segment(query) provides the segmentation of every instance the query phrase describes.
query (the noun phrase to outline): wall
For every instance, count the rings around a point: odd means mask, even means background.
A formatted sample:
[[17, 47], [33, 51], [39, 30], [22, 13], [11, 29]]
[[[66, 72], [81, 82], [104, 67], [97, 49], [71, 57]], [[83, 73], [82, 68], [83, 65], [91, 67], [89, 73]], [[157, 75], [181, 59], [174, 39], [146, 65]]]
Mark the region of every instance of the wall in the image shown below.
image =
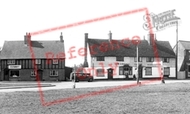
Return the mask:
[[[135, 69], [137, 65], [134, 59], [136, 58], [132, 57], [124, 57], [124, 61], [116, 61], [116, 57], [105, 57], [105, 61], [96, 61], [96, 59], [95, 57], [93, 64], [94, 62], [95, 71], [97, 70], [95, 69], [100, 69], [104, 68], [106, 72], [108, 68], [110, 68], [109, 64], [112, 64], [112, 67], [114, 67], [116, 71], [116, 76], [115, 74], [113, 78], [122, 78], [126, 77], [123, 75], [119, 75], [119, 66], [123, 66], [124, 64], [128, 64], [133, 67], [132, 70], [132, 74], [136, 73], [135, 72]], [[153, 62], [146, 62], [146, 57], [142, 57], [142, 62], [138, 62], [138, 64], [142, 64], [143, 68], [143, 75], [142, 77], [144, 78], [159, 77], [161, 76], [159, 71], [158, 68], [157, 63], [155, 61], [157, 61], [155, 57], [154, 59], [154, 65]], [[169, 63], [165, 63], [164, 61], [163, 66], [160, 66], [160, 68], [163, 67], [170, 67], [170, 76], [168, 77], [175, 77], [175, 58], [170, 58], [169, 61]], [[145, 68], [148, 67], [152, 67], [152, 75], [147, 76], [146, 74], [145, 76]], [[96, 77], [95, 75], [95, 79], [107, 79], [107, 73], [105, 73], [105, 76], [103, 77]], [[93, 74], [93, 69], [92, 71], [93, 66], [91, 66], [88, 71]], [[131, 78], [133, 78], [133, 75], [128, 76]], [[113, 64], [115, 63], [118, 62], [118, 64], [117, 65]], [[99, 64], [102, 63], [103, 65], [103, 67]], [[92, 62], [91, 60], [91, 64], [93, 65]]]
[[[177, 71], [184, 71], [185, 69], [184, 68], [184, 64], [183, 66], [185, 54], [184, 52], [185, 50], [181, 43], [179, 41], [178, 46], [178, 58], [177, 56], [178, 60], [178, 64], [177, 62], [178, 67]], [[179, 74], [178, 76], [180, 76]]]
[[[42, 58], [41, 63], [42, 64], [36, 65], [37, 69], [39, 69], [43, 70], [43, 76], [44, 80], [48, 80], [53, 81], [58, 80], [62, 81], [66, 79], [65, 74], [65, 61], [63, 60], [59, 60], [58, 64], [51, 64], [53, 63], [47, 64], [47, 60], [43, 59]], [[21, 69], [19, 69], [20, 80], [25, 81], [32, 81], [37, 79], [35, 77], [31, 77], [31, 71], [35, 70], [34, 69], [33, 61], [30, 59], [16, 59], [14, 66], [15, 65], [21, 65]], [[48, 76], [50, 75], [50, 70], [54, 70], [53, 69], [58, 71], [59, 72], [59, 76], [57, 77], [52, 77]], [[3, 68], [0, 70], [4, 71], [4, 69], [8, 68], [7, 60], [2, 60], [1, 68]], [[0, 80], [3, 80], [4, 78], [4, 74], [2, 71]]]

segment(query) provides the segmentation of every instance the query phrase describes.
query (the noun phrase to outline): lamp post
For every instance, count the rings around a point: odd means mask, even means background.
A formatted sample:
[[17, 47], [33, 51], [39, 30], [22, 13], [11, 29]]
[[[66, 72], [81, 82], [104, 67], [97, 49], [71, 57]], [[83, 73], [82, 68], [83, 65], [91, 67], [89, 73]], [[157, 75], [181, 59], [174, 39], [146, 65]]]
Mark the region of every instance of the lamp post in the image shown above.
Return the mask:
[[94, 76], [94, 61], [95, 57], [92, 57], [92, 61], [93, 73], [93, 78]]
[[136, 51], [137, 51], [136, 54], [137, 55], [136, 57], [137, 61], [136, 59], [137, 63], [137, 69], [136, 73], [137, 77], [137, 84], [139, 84], [139, 79], [138, 66], [138, 40], [135, 42], [137, 42]]
[[73, 84], [73, 88], [76, 88], [75, 80], [76, 78], [76, 65], [74, 65], [74, 75]]

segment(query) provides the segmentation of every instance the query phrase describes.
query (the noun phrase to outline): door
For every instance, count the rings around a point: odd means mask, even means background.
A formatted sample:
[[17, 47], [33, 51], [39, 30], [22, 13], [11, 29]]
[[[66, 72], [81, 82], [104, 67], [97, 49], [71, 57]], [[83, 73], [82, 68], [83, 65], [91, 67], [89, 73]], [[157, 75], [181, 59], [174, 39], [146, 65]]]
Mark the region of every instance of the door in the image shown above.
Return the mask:
[[8, 69], [4, 69], [4, 79], [5, 81], [9, 81], [9, 70]]
[[124, 68], [124, 75], [127, 80], [129, 77], [129, 75], [133, 74], [132, 73], [132, 68], [127, 64], [123, 66]]
[[139, 70], [138, 72], [139, 78], [143, 78], [142, 77], [143, 68], [142, 65], [139, 65], [138, 71]]
[[108, 79], [110, 79], [108, 80], [113, 79], [113, 69], [109, 68], [111, 69], [107, 69], [108, 75]]
[[43, 71], [41, 70], [36, 71], [38, 72], [39, 80], [39, 81], [43, 81]]
[[187, 65], [187, 77], [190, 78], [190, 65]]

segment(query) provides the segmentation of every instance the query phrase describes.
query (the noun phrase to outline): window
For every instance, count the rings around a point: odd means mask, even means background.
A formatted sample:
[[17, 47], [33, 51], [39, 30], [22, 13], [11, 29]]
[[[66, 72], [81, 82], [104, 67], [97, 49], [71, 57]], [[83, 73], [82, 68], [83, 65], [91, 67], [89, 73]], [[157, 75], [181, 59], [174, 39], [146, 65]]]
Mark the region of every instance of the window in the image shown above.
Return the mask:
[[119, 69], [119, 75], [123, 75], [124, 74], [123, 71], [123, 66], [120, 66]]
[[17, 70], [15, 71], [10, 71], [10, 76], [14, 78], [19, 77], [19, 71]]
[[15, 60], [9, 60], [8, 59], [7, 64], [15, 64]]
[[31, 71], [31, 76], [36, 76], [36, 72], [35, 71]]
[[104, 69], [99, 69], [95, 70], [97, 71], [97, 76], [100, 77], [104, 77]]
[[50, 72], [50, 76], [58, 76], [58, 71], [54, 70], [51, 70]]
[[164, 67], [164, 74], [162, 75], [170, 75], [170, 67]]
[[58, 59], [53, 59], [53, 64], [58, 64]]
[[124, 57], [116, 57], [116, 61], [124, 61]]
[[104, 57], [97, 57], [97, 61], [104, 61]]
[[41, 60], [40, 59], [36, 59], [35, 62], [35, 64], [41, 64]]
[[154, 58], [152, 57], [147, 57], [146, 60], [148, 62], [154, 62]]
[[163, 62], [167, 62], [168, 63], [169, 62], [169, 58], [163, 58]]
[[146, 75], [152, 75], [152, 67], [146, 67], [145, 74]]
[[[142, 62], [142, 57], [138, 57], [138, 62]], [[135, 56], [134, 61], [137, 62], [137, 58]]]
[[130, 67], [124, 67], [124, 71], [123, 69], [125, 75], [126, 74], [132, 75], [132, 67], [128, 66]]

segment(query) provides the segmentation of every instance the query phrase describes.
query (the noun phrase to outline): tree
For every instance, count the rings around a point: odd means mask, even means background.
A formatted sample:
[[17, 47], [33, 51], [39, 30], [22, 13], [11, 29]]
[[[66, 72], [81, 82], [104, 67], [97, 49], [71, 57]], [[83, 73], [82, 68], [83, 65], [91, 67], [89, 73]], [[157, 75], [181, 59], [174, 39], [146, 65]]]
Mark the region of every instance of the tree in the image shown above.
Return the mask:
[[73, 68], [74, 71], [75, 69], [75, 72], [79, 73], [83, 73], [83, 68], [84, 68], [82, 63], [78, 65], [75, 65]]

